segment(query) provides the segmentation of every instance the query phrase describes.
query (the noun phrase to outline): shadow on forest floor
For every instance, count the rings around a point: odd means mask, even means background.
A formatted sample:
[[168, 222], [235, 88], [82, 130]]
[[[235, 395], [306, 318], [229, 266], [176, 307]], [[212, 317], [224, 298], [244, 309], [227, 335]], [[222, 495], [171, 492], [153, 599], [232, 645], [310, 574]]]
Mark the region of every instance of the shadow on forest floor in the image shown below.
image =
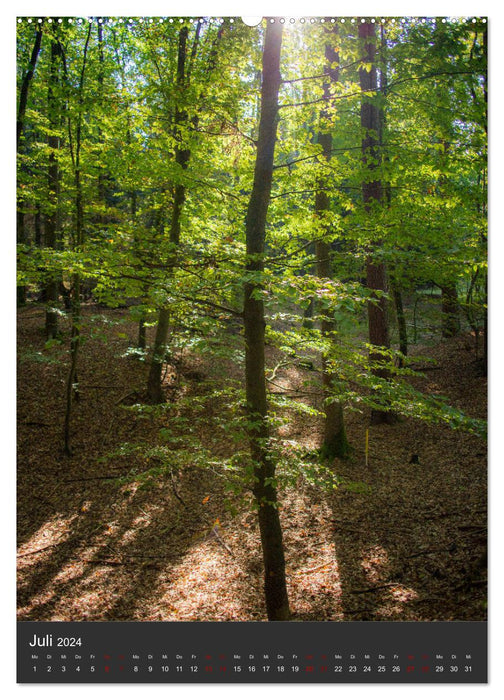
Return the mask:
[[[335, 555], [338, 561], [341, 583], [341, 601], [344, 618], [354, 620], [483, 619], [486, 613], [484, 588], [482, 586], [483, 571], [478, 571], [478, 561], [486, 541], [486, 503], [485, 503], [484, 474], [477, 458], [478, 440], [470, 436], [458, 436], [448, 429], [428, 428], [409, 421], [395, 426], [376, 426], [370, 430], [374, 444], [369, 468], [364, 466], [364, 455], [341, 465], [341, 475], [349, 482], [363, 480], [370, 491], [358, 494], [341, 490], [329, 499], [333, 513]], [[403, 447], [403, 460], [389, 459], [387, 450], [399, 453], [399, 445], [413, 444], [421, 457], [418, 464], [411, 464]], [[391, 448], [391, 440], [398, 443], [398, 450]]]

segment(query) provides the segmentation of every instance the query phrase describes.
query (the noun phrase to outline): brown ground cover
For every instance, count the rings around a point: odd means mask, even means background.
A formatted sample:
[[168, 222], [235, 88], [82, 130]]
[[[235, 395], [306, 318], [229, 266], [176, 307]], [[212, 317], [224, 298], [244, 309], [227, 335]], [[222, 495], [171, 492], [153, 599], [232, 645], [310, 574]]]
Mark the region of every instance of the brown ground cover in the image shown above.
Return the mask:
[[[79, 373], [80, 399], [75, 405], [72, 422], [74, 455], [68, 459], [62, 452], [67, 343], [44, 351], [43, 309], [31, 305], [18, 313], [18, 620], [263, 620], [262, 565], [256, 515], [236, 501], [236, 514], [224, 506], [228, 496], [222, 476], [210, 466], [172, 470], [146, 489], [137, 481], [120, 481], [143, 456], [123, 456], [104, 462], [99, 459], [126, 443], [156, 444], [165, 417], [142, 418], [126, 407], [141, 398], [147, 367], [135, 358], [123, 356], [137, 333], [133, 323], [113, 324], [125, 317], [125, 312], [86, 309], [86, 321], [93, 334], [82, 348]], [[307, 620], [477, 620], [486, 619], [486, 445], [480, 438], [406, 418], [395, 425], [370, 427], [369, 465], [365, 467], [364, 448], [368, 415], [348, 413], [348, 436], [353, 448], [351, 459], [331, 465], [344, 484], [331, 494], [299, 478], [296, 487], [284, 488], [280, 494], [291, 608], [296, 619]], [[486, 417], [486, 381], [479, 376], [470, 337], [464, 335], [422, 351], [435, 359], [437, 367], [415, 381], [426, 390], [444, 394], [471, 417]], [[222, 366], [189, 355], [165, 377], [170, 399], [199, 397], [209, 382], [222, 382]], [[291, 420], [284, 435], [315, 447], [321, 435], [318, 417]], [[302, 379], [303, 370], [280, 372], [279, 383], [286, 387]], [[189, 429], [194, 429], [189, 402], [185, 402]], [[362, 489], [346, 488], [344, 483], [364, 482]], [[238, 368], [228, 367], [225, 374], [239, 376]], [[222, 440], [222, 454], [234, 448]]]

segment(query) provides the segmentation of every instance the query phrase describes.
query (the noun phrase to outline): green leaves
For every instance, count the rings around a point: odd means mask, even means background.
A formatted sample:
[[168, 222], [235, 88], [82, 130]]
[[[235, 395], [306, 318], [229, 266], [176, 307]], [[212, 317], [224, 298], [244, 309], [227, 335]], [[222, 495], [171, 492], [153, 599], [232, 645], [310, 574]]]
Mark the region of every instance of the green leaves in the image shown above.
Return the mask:
[[[467, 322], [479, 332], [486, 313], [487, 168], [486, 127], [486, 42], [481, 26], [428, 21], [387, 24], [377, 66], [381, 73], [377, 90], [360, 90], [359, 71], [369, 76], [373, 68], [352, 28], [347, 26], [334, 39], [340, 62], [325, 59], [326, 32], [320, 24], [284, 33], [280, 116], [264, 254], [245, 255], [245, 215], [252, 188], [257, 135], [261, 44], [259, 33], [228, 23], [218, 40], [219, 26], [207, 22], [197, 40], [195, 25], [186, 19], [188, 78], [183, 86], [177, 83], [178, 25], [105, 25], [101, 43], [95, 26], [90, 34], [84, 86], [78, 91], [88, 25], [59, 29], [64, 54], [52, 68], [46, 35], [31, 88], [18, 171], [19, 210], [25, 218], [26, 237], [18, 247], [18, 283], [37, 293], [50, 279], [62, 280], [69, 292], [75, 276], [92, 287], [94, 300], [113, 309], [128, 304], [130, 317], [153, 325], [158, 308], [170, 306], [172, 357], [207, 357], [221, 371], [220, 386], [204, 384], [207, 395], [189, 405], [177, 398], [180, 414], [173, 416], [140, 471], [180, 468], [213, 468], [237, 488], [251, 484], [246, 429], [253, 424], [244, 413], [240, 382], [229, 378], [228, 367], [241, 377], [245, 351], [242, 326], [243, 288], [246, 283], [253, 298], [264, 303], [270, 369], [266, 370], [273, 441], [265, 447], [278, 457], [280, 479], [303, 475], [317, 483], [333, 483], [306, 447], [278, 434], [293, 415], [318, 422], [328, 404], [337, 401], [354, 410], [389, 407], [401, 415], [482, 434], [485, 426], [449, 405], [447, 399], [413, 389], [414, 372], [404, 355], [365, 344], [368, 310], [391, 295], [369, 291], [364, 282], [366, 262], [385, 263], [405, 298], [408, 329], [415, 340], [432, 339], [437, 333], [439, 295], [421, 291], [425, 285], [455, 284]], [[363, 134], [377, 142], [363, 153], [360, 109], [371, 103], [383, 109], [384, 122]], [[176, 188], [184, 185], [179, 242], [170, 239]], [[26, 65], [34, 37], [19, 26], [19, 65]], [[335, 383], [323, 403], [320, 376], [322, 354]], [[362, 184], [381, 182], [381, 201], [362, 203]], [[328, 274], [315, 275], [316, 244], [327, 245]], [[58, 219], [57, 245], [45, 248], [47, 216]], [[76, 173], [83, 205], [82, 239], [77, 241]], [[282, 374], [297, 378], [292, 394], [280, 395]], [[48, 363], [60, 342], [52, 340], [35, 360]], [[218, 438], [232, 447], [216, 460], [211, 455]], [[325, 68], [340, 74], [324, 93]], [[58, 162], [57, 188], [48, 180], [48, 168]], [[186, 149], [192, 153], [186, 168], [175, 155]], [[150, 358], [148, 346], [144, 352], [129, 347], [124, 354]], [[325, 158], [321, 135], [331, 135], [331, 149]], [[153, 416], [150, 407], [138, 407], [138, 415]], [[387, 370], [390, 382], [376, 376], [376, 369]], [[76, 158], [77, 123], [81, 144], [78, 164]], [[208, 443], [198, 435], [198, 427], [208, 431]], [[213, 401], [222, 411], [216, 416], [209, 407]], [[332, 331], [321, 333], [323, 323], [330, 323]], [[127, 335], [118, 328], [117, 339], [125, 341]], [[141, 461], [139, 449], [130, 454]], [[315, 209], [316, 198], [326, 203]]]

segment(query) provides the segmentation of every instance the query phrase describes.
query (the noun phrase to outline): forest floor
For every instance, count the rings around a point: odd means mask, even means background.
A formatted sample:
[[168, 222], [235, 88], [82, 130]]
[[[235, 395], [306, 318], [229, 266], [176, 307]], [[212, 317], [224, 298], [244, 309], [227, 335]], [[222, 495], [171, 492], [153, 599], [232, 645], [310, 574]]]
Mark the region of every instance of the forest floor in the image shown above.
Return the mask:
[[[155, 458], [117, 453], [125, 443], [150, 446], [160, 443], [160, 430], [168, 419], [164, 413], [143, 415], [129, 409], [143, 397], [147, 366], [125, 352], [137, 336], [135, 324], [125, 321], [125, 311], [87, 308], [84, 320], [93, 333], [82, 347], [79, 364], [80, 399], [74, 406], [72, 421], [73, 457], [65, 457], [62, 448], [68, 342], [45, 349], [42, 306], [28, 306], [18, 314], [18, 619], [42, 621], [123, 620], [179, 621], [200, 620], [265, 620], [261, 550], [255, 512], [226, 492], [221, 472], [198, 464], [168, 471], [147, 488], [131, 475], [132, 465], [155, 466]], [[367, 412], [347, 412], [347, 433], [353, 449], [349, 459], [329, 465], [343, 483], [330, 493], [300, 477], [295, 487], [282, 487], [280, 494], [290, 605], [295, 620], [486, 620], [487, 458], [485, 441], [475, 436], [411, 419], [369, 429], [369, 466], [365, 466], [365, 435], [370, 419]], [[487, 387], [474, 360], [474, 338], [463, 335], [412, 351], [433, 357], [435, 365], [414, 382], [428, 392], [443, 394], [471, 417], [486, 418]], [[223, 366], [188, 353], [165, 378], [168, 397], [174, 404], [182, 397], [188, 431], [196, 429], [195, 410], [204, 391], [223, 383]], [[283, 429], [285, 437], [313, 447], [319, 444], [321, 423], [317, 416], [292, 419]], [[315, 373], [298, 368], [277, 375], [283, 388], [294, 387]], [[239, 378], [239, 368], [225, 366], [224, 375]], [[201, 434], [202, 443], [215, 446], [215, 436]], [[234, 451], [222, 436], [222, 455]], [[230, 497], [236, 512], [225, 506]]]

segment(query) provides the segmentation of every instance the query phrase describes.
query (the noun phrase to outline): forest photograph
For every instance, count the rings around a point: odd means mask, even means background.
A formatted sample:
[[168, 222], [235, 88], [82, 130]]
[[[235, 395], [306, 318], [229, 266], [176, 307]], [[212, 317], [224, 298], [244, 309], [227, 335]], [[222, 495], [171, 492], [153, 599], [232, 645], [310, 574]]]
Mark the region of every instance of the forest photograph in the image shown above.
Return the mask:
[[460, 621], [487, 620], [487, 178], [488, 172], [487, 19], [480, 17], [267, 17], [250, 27], [238, 17], [20, 17], [16, 19], [17, 461], [17, 620], [24, 621]]

